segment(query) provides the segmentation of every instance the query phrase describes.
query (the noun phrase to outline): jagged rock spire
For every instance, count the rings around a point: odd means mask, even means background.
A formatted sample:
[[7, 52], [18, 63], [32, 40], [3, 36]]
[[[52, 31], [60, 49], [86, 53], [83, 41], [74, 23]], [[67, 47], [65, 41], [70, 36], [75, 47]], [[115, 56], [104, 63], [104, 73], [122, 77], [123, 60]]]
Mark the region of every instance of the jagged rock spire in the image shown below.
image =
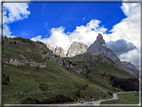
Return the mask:
[[103, 39], [103, 36], [99, 33], [97, 37], [97, 41], [99, 39]]
[[95, 42], [94, 43], [99, 46], [105, 46], [105, 40], [104, 40], [102, 35], [99, 33], [97, 37]]

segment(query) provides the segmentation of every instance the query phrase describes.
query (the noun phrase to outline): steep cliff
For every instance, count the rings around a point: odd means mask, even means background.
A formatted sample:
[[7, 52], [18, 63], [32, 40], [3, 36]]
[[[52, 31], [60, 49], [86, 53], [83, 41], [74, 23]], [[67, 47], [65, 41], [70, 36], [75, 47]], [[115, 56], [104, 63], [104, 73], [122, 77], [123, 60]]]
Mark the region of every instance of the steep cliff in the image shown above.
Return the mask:
[[82, 54], [85, 52], [86, 52], [86, 51], [88, 47], [88, 46], [82, 43], [77, 42], [73, 42], [71, 46], [68, 50], [66, 56], [68, 57], [72, 57], [77, 55]]

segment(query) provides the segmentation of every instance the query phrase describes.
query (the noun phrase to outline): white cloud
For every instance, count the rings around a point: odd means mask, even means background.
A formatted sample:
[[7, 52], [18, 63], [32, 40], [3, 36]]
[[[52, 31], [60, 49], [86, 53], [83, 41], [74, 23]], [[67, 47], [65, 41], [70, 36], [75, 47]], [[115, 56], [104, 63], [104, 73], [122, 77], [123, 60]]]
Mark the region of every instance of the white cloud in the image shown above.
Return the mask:
[[129, 61], [136, 65], [139, 65], [139, 61], [137, 60], [141, 57], [139, 57], [140, 53], [140, 47], [141, 49], [140, 44], [141, 40], [140, 35], [141, 37], [140, 32], [141, 32], [140, 29], [140, 22], [141, 16], [140, 7], [140, 3], [123, 3], [121, 7], [122, 10], [127, 17], [124, 19], [119, 23], [115, 25], [111, 31], [112, 32], [109, 36], [111, 40], [116, 40], [120, 39], [120, 38], [132, 43], [138, 48], [134, 50], [133, 50], [121, 55], [120, 58], [122, 60], [124, 60], [125, 57], [125, 61]]
[[36, 41], [40, 41], [42, 36], [40, 35], [39, 35], [35, 37], [30, 40]]
[[48, 23], [46, 21], [45, 25], [45, 29], [47, 29]]
[[83, 17], [83, 20], [85, 20], [85, 17]]
[[126, 61], [131, 62], [137, 66], [139, 66], [140, 61], [140, 57], [139, 53], [140, 53], [138, 49], [133, 49], [135, 50], [132, 50], [124, 54], [120, 55], [120, 59], [123, 61]]
[[65, 29], [64, 27], [52, 28], [51, 30], [51, 34], [49, 38], [42, 38], [37, 39], [43, 42], [46, 43], [47, 43], [55, 48], [57, 46], [59, 46], [65, 49], [66, 52], [68, 48], [69, 48], [72, 42], [75, 41], [81, 42], [89, 46], [95, 41], [98, 34], [99, 33], [103, 34], [104, 40], [107, 42], [111, 41], [115, 41], [119, 39], [123, 39], [134, 44], [137, 48], [138, 49], [133, 50], [121, 55], [120, 58], [122, 60], [129, 61], [136, 65], [139, 65], [138, 61], [140, 52], [140, 12], [140, 4], [138, 3], [123, 3], [121, 7], [122, 10], [127, 17], [121, 20], [119, 24], [114, 25], [112, 29], [110, 34], [106, 34], [107, 29], [102, 26], [98, 25], [102, 22], [96, 19], [92, 20], [84, 26], [85, 25], [77, 26], [76, 28], [73, 32], [69, 32], [65, 33], [64, 30]]
[[29, 34], [23, 31], [22, 34], [23, 35], [27, 35]]
[[[28, 16], [30, 13], [29, 9], [28, 11], [29, 6], [28, 3], [3, 3], [3, 25], [4, 29], [3, 31], [3, 35], [5, 35], [9, 37], [13, 37], [14, 35], [13, 36], [11, 30], [10, 32], [9, 24], [15, 22], [13, 21], [22, 20], [25, 18], [28, 18]], [[15, 0], [18, 1], [22, 1], [20, 0]], [[31, 1], [29, 0], [24, 0], [27, 1]], [[7, 1], [9, 0], [4, 0]], [[1, 11], [0, 13], [1, 15]]]
[[27, 10], [29, 6], [28, 5], [27, 3], [3, 3], [3, 10], [4, 8], [3, 17], [3, 23], [11, 23], [15, 21], [25, 19], [23, 18], [28, 18], [28, 16], [30, 13], [31, 12]]
[[[57, 46], [61, 47], [66, 51], [68, 50], [73, 41], [76, 41], [81, 42], [89, 46], [95, 41], [98, 34], [99, 33], [104, 33], [107, 29], [103, 27], [99, 27], [99, 25], [100, 21], [95, 19], [93, 20], [90, 21], [90, 22], [85, 25], [87, 26], [80, 25], [82, 26], [77, 26], [76, 28], [73, 32], [69, 32], [65, 33], [64, 30], [65, 28], [64, 27], [52, 28], [51, 31], [51, 36], [49, 38], [45, 38], [41, 39], [41, 36], [38, 36], [31, 39], [32, 40], [38, 40], [48, 44], [53, 47], [55, 48]], [[104, 38], [106, 38], [105, 36]]]
[[139, 47], [140, 45], [140, 4], [138, 3], [123, 3], [121, 7], [122, 9], [122, 10], [127, 17], [127, 18], [124, 19], [119, 23], [112, 27], [114, 28], [110, 31], [113, 33], [109, 35], [112, 41], [113, 40], [117, 40], [121, 38], [133, 43], [135, 46]]

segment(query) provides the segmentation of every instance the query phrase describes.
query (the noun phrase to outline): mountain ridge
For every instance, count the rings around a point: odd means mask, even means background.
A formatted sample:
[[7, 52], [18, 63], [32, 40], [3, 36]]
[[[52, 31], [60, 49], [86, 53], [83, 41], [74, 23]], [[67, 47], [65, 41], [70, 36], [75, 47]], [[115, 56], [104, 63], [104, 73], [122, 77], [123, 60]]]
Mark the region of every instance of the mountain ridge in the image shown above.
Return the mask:
[[104, 40], [102, 35], [99, 32], [98, 35], [96, 39], [89, 47], [86, 45], [82, 43], [74, 41], [71, 45], [69, 49], [68, 50], [66, 55], [62, 55], [63, 51], [62, 54], [60, 51], [58, 54], [55, 52], [56, 51], [51, 49], [56, 55], [60, 55], [62, 57], [71, 57], [81, 54], [87, 53], [91, 53], [93, 55], [98, 55], [103, 53], [104, 55], [112, 60], [120, 66], [120, 67], [133, 75], [137, 76], [138, 78], [139, 76], [139, 70], [132, 64], [130, 63], [132, 62], [122, 61], [120, 60], [114, 52], [110, 49], [106, 47], [106, 45], [105, 40]]
[[123, 69], [135, 76], [139, 77], [139, 72], [136, 68], [136, 67], [133, 66], [133, 69], [130, 67], [126, 65], [126, 62], [125, 65], [123, 61], [122, 63], [119, 58], [118, 58], [116, 54], [114, 54], [114, 53], [111, 49], [107, 48], [105, 44], [105, 40], [104, 40], [102, 35], [99, 33], [96, 39], [96, 41], [94, 41], [94, 44], [93, 42], [87, 50], [86, 53], [91, 53], [93, 55], [98, 55], [104, 53], [104, 55], [112, 60], [116, 63]]

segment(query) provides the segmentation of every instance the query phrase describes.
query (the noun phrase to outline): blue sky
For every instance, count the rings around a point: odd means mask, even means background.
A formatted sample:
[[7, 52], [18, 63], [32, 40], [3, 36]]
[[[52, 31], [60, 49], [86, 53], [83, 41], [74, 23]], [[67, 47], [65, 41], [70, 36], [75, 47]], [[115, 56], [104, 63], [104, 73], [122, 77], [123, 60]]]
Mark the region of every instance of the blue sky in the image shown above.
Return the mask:
[[13, 32], [13, 35], [31, 39], [33, 37], [38, 35], [42, 35], [43, 39], [46, 35], [46, 37], [50, 36], [50, 31], [52, 28], [56, 28], [62, 26], [65, 28], [65, 32], [73, 32], [71, 31], [75, 30], [76, 26], [85, 25], [90, 21], [90, 20], [95, 19], [101, 20], [100, 26], [103, 26], [108, 29], [107, 32], [108, 34], [110, 29], [111, 30], [114, 25], [118, 23], [124, 18], [126, 17], [122, 11], [120, 7], [123, 4], [121, 3], [30, 3], [29, 5], [29, 9], [28, 9], [31, 13], [28, 17], [27, 19], [21, 20], [10, 24], [9, 27], [10, 27], [12, 32]]
[[4, 27], [3, 32], [5, 36], [12, 37], [21, 37], [30, 39], [36, 41], [38, 40], [55, 48], [56, 46], [61, 47], [65, 50], [65, 54], [69, 48], [74, 41], [80, 42], [85, 44], [89, 46], [96, 40], [98, 33], [102, 34], [108, 48], [112, 49], [116, 55], [120, 58], [121, 61], [126, 61], [131, 62], [137, 66], [139, 66], [139, 62], [140, 48], [141, 48], [140, 43], [140, 27], [141, 29], [140, 22], [140, 3], [123, 3], [118, 3], [3, 3], [3, 25]]

